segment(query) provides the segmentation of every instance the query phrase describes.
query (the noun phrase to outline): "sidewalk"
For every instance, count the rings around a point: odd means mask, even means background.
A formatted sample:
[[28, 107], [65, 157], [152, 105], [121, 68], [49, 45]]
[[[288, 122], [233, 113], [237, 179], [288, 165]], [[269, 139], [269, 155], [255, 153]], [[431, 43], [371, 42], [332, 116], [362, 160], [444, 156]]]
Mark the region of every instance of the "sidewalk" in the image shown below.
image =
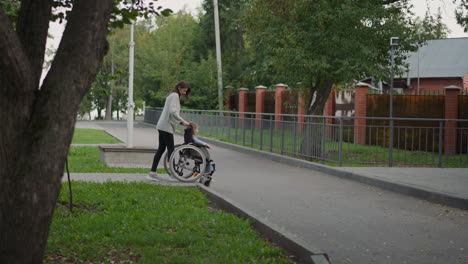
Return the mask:
[[468, 168], [417, 168], [413, 167], [409, 168], [381, 167], [333, 167], [271, 153], [248, 148], [228, 143], [213, 140], [204, 138], [204, 140], [212, 144], [244, 153], [261, 157], [294, 166], [311, 169], [316, 171], [346, 179], [355, 181], [382, 188], [391, 191], [442, 204], [461, 209], [468, 210]]
[[381, 185], [386, 185], [385, 189], [396, 191], [405, 194], [463, 209], [468, 210], [468, 168], [381, 168], [363, 167], [359, 168], [353, 167], [351, 168], [343, 168], [338, 170], [381, 182]]
[[[263, 220], [271, 222], [281, 230], [325, 252], [331, 257], [332, 263], [422, 263], [426, 264], [453, 263], [468, 263], [468, 212], [425, 201], [375, 187], [376, 183], [389, 182], [400, 189], [404, 186], [423, 188], [430, 193], [441, 193], [458, 197], [466, 200], [466, 169], [432, 169], [426, 170], [394, 168], [333, 168], [314, 163], [314, 169], [305, 168], [298, 163], [264, 152], [250, 151], [245, 148], [223, 143], [215, 144], [213, 141], [211, 154], [217, 165], [217, 170], [210, 188], [256, 214]], [[157, 133], [154, 126], [138, 122], [135, 126], [135, 146], [157, 147]], [[125, 142], [126, 139], [126, 124], [121, 122], [79, 122], [76, 127], [98, 126]], [[373, 186], [347, 179], [373, 181]], [[182, 137], [176, 136], [175, 141], [180, 142]]]
[[[223, 142], [207, 139], [203, 139], [211, 144], [249, 154], [271, 159], [277, 161], [286, 163], [294, 166], [310, 168], [325, 173], [369, 184], [401, 193], [463, 209], [468, 210], [468, 168], [416, 168], [412, 167], [406, 168], [372, 167], [332, 167], [285, 157]], [[152, 125], [140, 122], [135, 123], [134, 142], [135, 146], [148, 147], [157, 147], [157, 135], [156, 131]], [[80, 122], [77, 126], [99, 129], [104, 129], [109, 133], [126, 142], [126, 130], [121, 128], [126, 123], [109, 121], [111, 122]], [[154, 129], [154, 135], [149, 135], [142, 129]], [[176, 143], [183, 140], [176, 135]], [[105, 124], [104, 127], [98, 124]]]

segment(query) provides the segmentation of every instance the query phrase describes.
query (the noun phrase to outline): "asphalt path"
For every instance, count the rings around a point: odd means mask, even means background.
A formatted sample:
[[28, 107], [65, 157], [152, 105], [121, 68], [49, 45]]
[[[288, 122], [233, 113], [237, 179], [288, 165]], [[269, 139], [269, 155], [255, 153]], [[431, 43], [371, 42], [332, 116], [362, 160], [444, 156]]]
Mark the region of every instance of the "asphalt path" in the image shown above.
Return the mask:
[[[362, 263], [455, 264], [468, 263], [468, 212], [432, 203], [307, 169], [290, 166], [265, 159], [260, 156], [249, 155], [215, 146], [209, 151], [216, 164], [217, 171], [210, 188], [254, 212], [265, 220], [296, 236], [312, 246], [320, 249], [329, 255], [333, 263]], [[157, 147], [157, 133], [154, 126], [142, 123], [135, 123], [135, 146]], [[126, 141], [126, 123], [118, 122], [78, 122], [76, 127], [84, 127], [104, 129], [121, 140]], [[176, 136], [176, 143], [182, 141], [181, 136]]]

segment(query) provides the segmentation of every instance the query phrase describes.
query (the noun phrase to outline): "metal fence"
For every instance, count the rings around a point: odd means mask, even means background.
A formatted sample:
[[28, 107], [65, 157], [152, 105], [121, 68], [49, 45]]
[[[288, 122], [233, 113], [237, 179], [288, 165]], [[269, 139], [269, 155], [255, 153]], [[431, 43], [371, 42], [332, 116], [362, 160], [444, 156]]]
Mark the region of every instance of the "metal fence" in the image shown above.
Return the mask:
[[[405, 118], [366, 118], [323, 116], [311, 116], [263, 114], [261, 119], [256, 119], [256, 113], [248, 112], [243, 113], [227, 111], [181, 110], [185, 120], [196, 122], [200, 126], [199, 130], [200, 136], [206, 136], [223, 141], [257, 149], [306, 160], [341, 166], [371, 165], [376, 166], [426, 166], [430, 167], [459, 166], [468, 166], [468, 120], [423, 119]], [[156, 123], [159, 118], [162, 108], [145, 108], [145, 122]], [[354, 122], [357, 118], [361, 122]]]

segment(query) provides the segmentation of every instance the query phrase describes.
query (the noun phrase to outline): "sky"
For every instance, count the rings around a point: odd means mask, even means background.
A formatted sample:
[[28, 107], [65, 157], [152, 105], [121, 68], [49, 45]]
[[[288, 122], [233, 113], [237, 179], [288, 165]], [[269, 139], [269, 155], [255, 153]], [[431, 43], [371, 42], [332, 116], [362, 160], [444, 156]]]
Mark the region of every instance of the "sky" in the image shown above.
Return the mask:
[[196, 10], [201, 7], [202, 1], [203, 0], [159, 0], [155, 3], [157, 4], [164, 7], [165, 8], [169, 8], [176, 12], [183, 9], [184, 8], [194, 14], [196, 14]]
[[426, 12], [428, 4], [432, 13], [436, 13], [439, 7], [440, 8], [443, 20], [443, 22], [447, 25], [451, 32], [447, 36], [451, 38], [464, 37], [468, 37], [468, 33], [464, 32], [462, 27], [456, 23], [455, 14], [454, 14], [456, 7], [452, 0], [411, 0], [412, 5], [413, 3], [414, 8], [413, 10], [417, 16], [424, 17]]

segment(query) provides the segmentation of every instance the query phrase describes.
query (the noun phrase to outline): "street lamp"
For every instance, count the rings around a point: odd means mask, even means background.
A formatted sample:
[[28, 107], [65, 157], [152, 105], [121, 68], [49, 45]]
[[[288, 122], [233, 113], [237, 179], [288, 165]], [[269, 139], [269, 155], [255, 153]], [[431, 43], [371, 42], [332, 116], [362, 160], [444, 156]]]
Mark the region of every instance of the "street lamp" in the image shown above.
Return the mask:
[[130, 27], [130, 31], [129, 54], [129, 86], [128, 91], [127, 114], [127, 148], [133, 148], [133, 133], [134, 121], [133, 123], [134, 108], [135, 106], [133, 100], [133, 87], [134, 65], [134, 47], [135, 45], [133, 37], [134, 33], [134, 21], [132, 21]]
[[217, 65], [217, 69], [218, 91], [218, 97], [219, 111], [223, 111], [223, 102], [222, 89], [223, 85], [222, 80], [222, 72], [221, 51], [220, 36], [219, 21], [218, 4], [218, 0], [213, 0], [214, 10], [215, 33], [216, 51]]
[[391, 69], [390, 88], [390, 108], [389, 117], [392, 118], [393, 116], [393, 91], [394, 85], [393, 81], [394, 77], [394, 49], [397, 45], [398, 47], [399, 38], [397, 37], [392, 37], [390, 38], [391, 56]]
[[393, 91], [394, 85], [393, 81], [394, 75], [394, 51], [395, 47], [399, 45], [399, 38], [397, 37], [391, 37], [390, 39], [391, 55], [391, 70], [390, 87], [389, 114], [390, 122], [389, 120], [390, 125], [389, 146], [389, 167], [392, 167], [393, 163], [393, 138], [394, 130], [393, 109]]

